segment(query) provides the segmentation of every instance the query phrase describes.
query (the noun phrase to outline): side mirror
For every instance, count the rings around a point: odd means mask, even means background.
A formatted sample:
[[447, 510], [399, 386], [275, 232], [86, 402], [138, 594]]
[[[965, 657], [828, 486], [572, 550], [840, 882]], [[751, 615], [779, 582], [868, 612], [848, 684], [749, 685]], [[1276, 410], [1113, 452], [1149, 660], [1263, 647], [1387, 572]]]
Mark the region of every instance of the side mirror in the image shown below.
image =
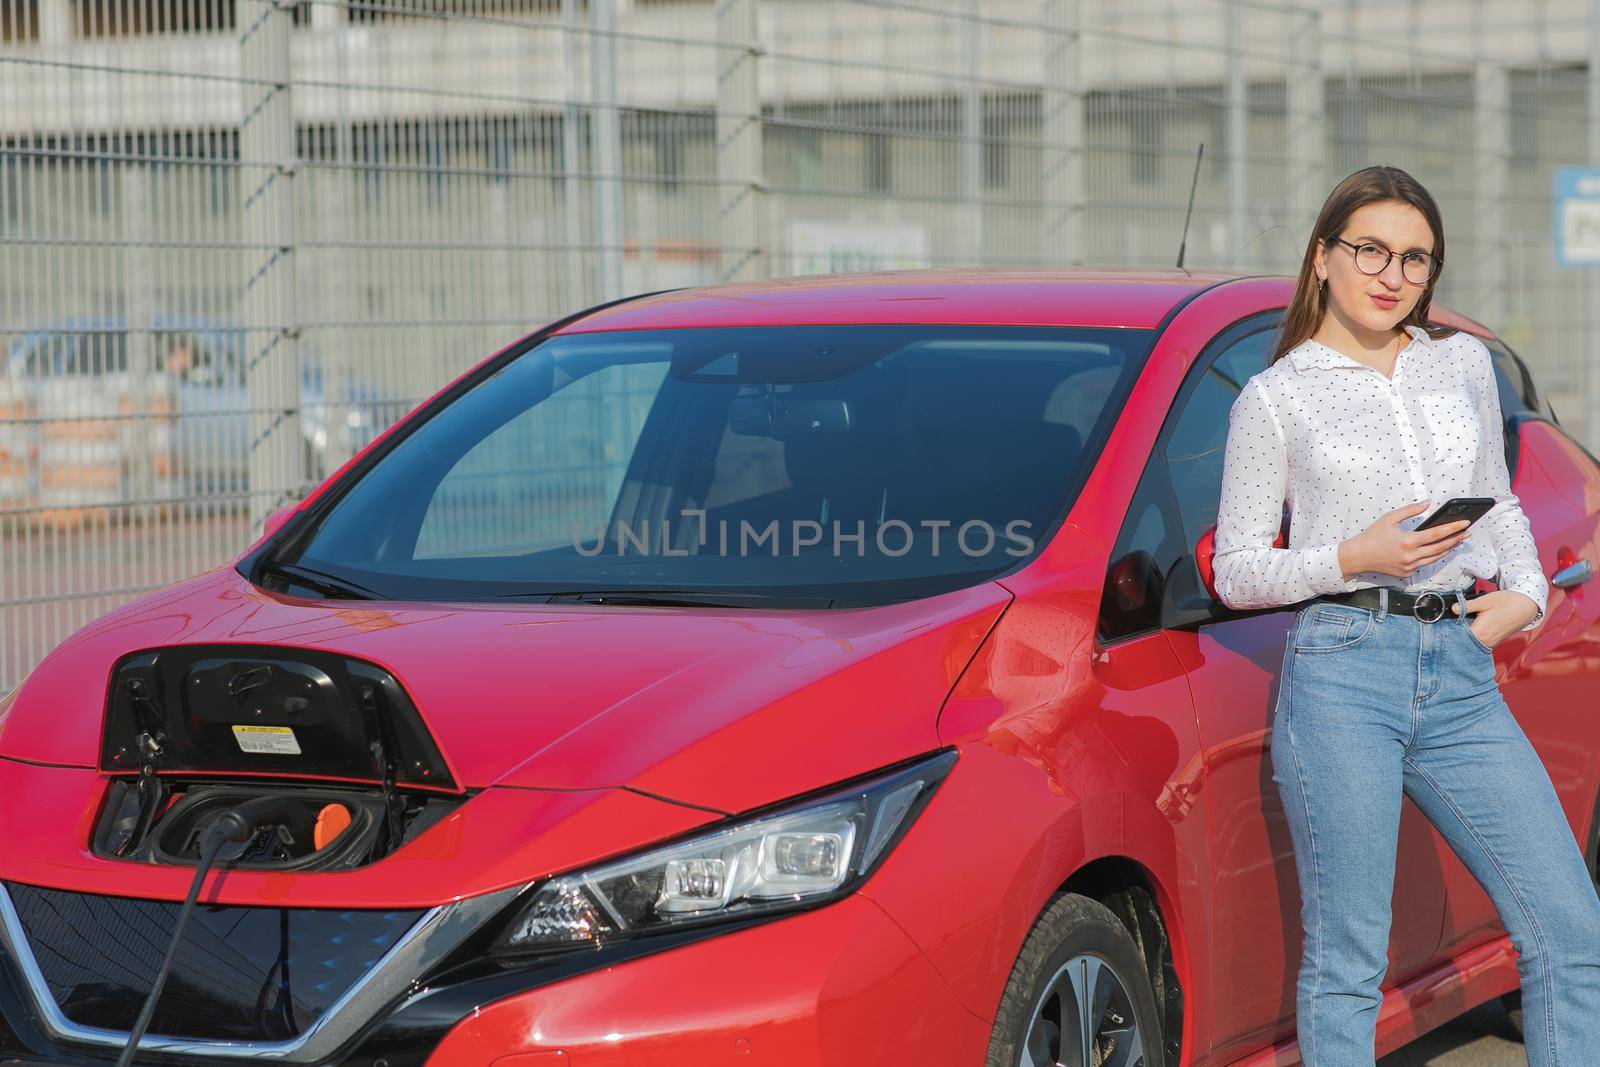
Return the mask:
[[1101, 604], [1101, 629], [1108, 633], [1130, 633], [1154, 626], [1160, 613], [1164, 579], [1151, 552], [1137, 549], [1127, 553], [1110, 566], [1107, 572]]

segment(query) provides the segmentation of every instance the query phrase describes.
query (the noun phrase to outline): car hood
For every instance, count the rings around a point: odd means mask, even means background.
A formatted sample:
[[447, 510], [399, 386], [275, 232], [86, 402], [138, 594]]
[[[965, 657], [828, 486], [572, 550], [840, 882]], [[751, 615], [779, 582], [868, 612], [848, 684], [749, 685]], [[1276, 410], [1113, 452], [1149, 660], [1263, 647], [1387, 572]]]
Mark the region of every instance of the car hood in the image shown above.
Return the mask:
[[227, 566], [134, 601], [78, 631], [41, 663], [0, 716], [0, 756], [37, 765], [95, 766], [112, 665], [129, 652], [178, 644], [231, 643], [314, 648], [367, 659], [390, 672], [407, 689], [460, 785], [553, 789], [621, 787], [718, 812], [741, 812], [938, 747], [937, 714], [944, 699], [1011, 596], [994, 582], [907, 603], [860, 609], [809, 611], [650, 607], [327, 602], [284, 596], [259, 589]]

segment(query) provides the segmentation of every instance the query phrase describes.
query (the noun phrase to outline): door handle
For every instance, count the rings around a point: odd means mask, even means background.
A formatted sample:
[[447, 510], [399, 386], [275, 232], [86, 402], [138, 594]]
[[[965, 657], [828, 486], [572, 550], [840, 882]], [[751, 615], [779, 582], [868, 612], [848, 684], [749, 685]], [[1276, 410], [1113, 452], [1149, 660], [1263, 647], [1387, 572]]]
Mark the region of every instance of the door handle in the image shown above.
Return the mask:
[[1561, 588], [1571, 588], [1588, 580], [1594, 573], [1593, 565], [1587, 560], [1581, 559], [1576, 562], [1557, 571], [1550, 577], [1551, 584]]

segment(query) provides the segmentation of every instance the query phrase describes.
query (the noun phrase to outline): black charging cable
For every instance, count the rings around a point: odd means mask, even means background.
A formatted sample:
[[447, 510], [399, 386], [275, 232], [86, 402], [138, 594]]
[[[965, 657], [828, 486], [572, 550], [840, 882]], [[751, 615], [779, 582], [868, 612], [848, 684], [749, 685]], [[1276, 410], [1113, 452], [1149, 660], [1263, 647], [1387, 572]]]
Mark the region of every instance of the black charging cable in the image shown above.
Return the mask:
[[130, 1067], [135, 1053], [148, 1028], [179, 946], [182, 933], [207, 875], [225, 844], [246, 844], [262, 826], [280, 825], [294, 818], [299, 808], [291, 800], [277, 797], [263, 797], [243, 803], [223, 813], [206, 830], [201, 841], [195, 875], [176, 921], [165, 956], [116, 1067]]

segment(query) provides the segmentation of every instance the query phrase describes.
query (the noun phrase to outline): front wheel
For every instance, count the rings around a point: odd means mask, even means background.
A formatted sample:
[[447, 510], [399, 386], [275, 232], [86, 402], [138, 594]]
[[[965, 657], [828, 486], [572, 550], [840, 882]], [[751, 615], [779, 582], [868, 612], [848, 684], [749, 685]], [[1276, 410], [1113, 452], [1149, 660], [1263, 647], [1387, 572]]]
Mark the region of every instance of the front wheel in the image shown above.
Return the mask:
[[1026, 939], [1003, 992], [986, 1059], [986, 1067], [1165, 1067], [1160, 1020], [1144, 963], [1132, 935], [1106, 906], [1087, 897], [1070, 893], [1058, 896], [1041, 916]]

